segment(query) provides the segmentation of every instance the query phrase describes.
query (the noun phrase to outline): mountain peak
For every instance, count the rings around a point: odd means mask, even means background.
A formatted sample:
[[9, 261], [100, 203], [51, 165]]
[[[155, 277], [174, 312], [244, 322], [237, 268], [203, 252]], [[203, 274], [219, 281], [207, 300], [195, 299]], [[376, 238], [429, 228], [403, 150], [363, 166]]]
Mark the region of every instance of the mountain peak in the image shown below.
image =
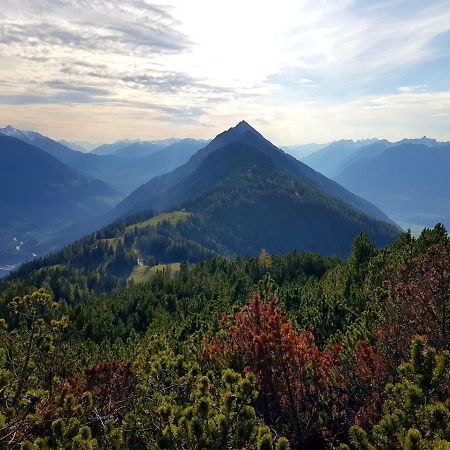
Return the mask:
[[247, 132], [257, 132], [249, 123], [244, 120], [241, 120], [236, 126], [231, 129], [232, 130], [239, 132], [241, 134]]
[[16, 128], [11, 126], [12, 125], [8, 125], [3, 128], [0, 128], [0, 132], [1, 132], [5, 135], [12, 137], [16, 137], [24, 132], [21, 132], [23, 131]]
[[268, 141], [255, 129], [246, 121], [242, 120], [236, 125], [217, 135], [197, 158], [198, 161], [216, 149], [226, 144], [234, 143], [238, 142], [260, 148], [265, 147], [269, 144], [272, 150], [277, 148]]
[[7, 125], [7, 126], [1, 129], [0, 128], [0, 132], [8, 136], [24, 140], [34, 140], [35, 137], [38, 136], [38, 133], [32, 131], [28, 131], [22, 130], [15, 128], [10, 125]]

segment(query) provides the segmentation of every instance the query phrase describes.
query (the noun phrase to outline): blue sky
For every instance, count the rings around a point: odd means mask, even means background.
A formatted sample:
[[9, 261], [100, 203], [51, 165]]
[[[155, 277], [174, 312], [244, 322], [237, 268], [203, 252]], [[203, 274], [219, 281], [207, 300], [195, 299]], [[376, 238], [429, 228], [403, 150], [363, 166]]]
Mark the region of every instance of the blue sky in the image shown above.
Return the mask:
[[168, 0], [163, 5], [144, 0], [3, 0], [0, 25], [0, 124], [38, 130], [57, 138], [101, 142], [124, 138], [211, 137], [242, 119], [247, 120], [278, 145], [374, 137], [393, 139], [426, 135], [450, 141], [450, 0], [392, 1], [311, 0], [247, 1]]

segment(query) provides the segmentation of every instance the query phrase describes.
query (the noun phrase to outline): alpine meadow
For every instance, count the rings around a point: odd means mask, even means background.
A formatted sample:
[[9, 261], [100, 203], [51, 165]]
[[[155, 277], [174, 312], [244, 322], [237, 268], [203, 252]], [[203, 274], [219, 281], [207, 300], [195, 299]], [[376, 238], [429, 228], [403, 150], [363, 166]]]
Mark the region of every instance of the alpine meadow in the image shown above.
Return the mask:
[[0, 449], [15, 450], [450, 450], [450, 219], [450, 1], [333, 0], [227, 1], [167, 0], [164, 4], [146, 0], [3, 0], [0, 21]]

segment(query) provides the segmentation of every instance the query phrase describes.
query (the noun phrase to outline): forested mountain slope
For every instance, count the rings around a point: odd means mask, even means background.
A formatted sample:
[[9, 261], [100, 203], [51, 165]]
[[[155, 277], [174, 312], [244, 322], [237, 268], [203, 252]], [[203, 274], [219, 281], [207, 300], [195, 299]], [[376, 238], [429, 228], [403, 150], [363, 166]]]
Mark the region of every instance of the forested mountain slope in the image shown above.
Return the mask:
[[[55, 447], [139, 450], [143, 448], [266, 449], [357, 449], [411, 448], [446, 448], [450, 443], [448, 432], [450, 365], [447, 314], [450, 303], [450, 241], [444, 228], [424, 231], [418, 240], [405, 233], [392, 245], [379, 251], [362, 235], [354, 242], [348, 261], [306, 253], [273, 256], [263, 251], [258, 258], [234, 259], [217, 258], [194, 266], [182, 264], [177, 273], [156, 272], [146, 282], [108, 293], [108, 284], [101, 286], [99, 274], [95, 272], [95, 251], [92, 247], [92, 277], [84, 288], [81, 277], [69, 279], [65, 268], [57, 265], [28, 277], [25, 271], [0, 284], [0, 334], [3, 345], [0, 367], [4, 387], [0, 399], [0, 413], [4, 424], [0, 431], [0, 444], [4, 449]], [[135, 221], [116, 223], [116, 229], [140, 226], [156, 219], [142, 216]], [[113, 227], [103, 233], [114, 233]]]

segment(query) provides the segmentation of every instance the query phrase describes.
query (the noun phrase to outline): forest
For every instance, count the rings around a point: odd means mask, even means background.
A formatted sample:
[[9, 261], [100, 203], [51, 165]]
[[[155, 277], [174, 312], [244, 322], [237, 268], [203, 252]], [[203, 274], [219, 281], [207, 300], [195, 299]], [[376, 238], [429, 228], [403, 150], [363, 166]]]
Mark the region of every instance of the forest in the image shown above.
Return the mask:
[[[405, 232], [391, 245], [378, 250], [364, 234], [355, 239], [348, 259], [298, 252], [273, 256], [265, 249], [255, 258], [213, 257], [203, 262], [185, 261], [177, 272], [157, 272], [145, 283], [134, 283], [76, 262], [80, 243], [66, 249], [66, 257], [75, 262], [68, 268], [49, 256], [45, 268], [26, 264], [17, 275], [2, 281], [0, 303], [0, 447], [7, 449], [133, 449], [346, 449], [450, 449], [450, 238], [444, 227], [440, 225], [424, 230], [418, 239]], [[151, 215], [117, 223], [102, 231], [104, 239], [112, 239], [133, 223], [151, 220]], [[95, 253], [90, 254], [91, 265], [95, 267]], [[49, 276], [49, 270], [57, 271], [57, 276]]]

